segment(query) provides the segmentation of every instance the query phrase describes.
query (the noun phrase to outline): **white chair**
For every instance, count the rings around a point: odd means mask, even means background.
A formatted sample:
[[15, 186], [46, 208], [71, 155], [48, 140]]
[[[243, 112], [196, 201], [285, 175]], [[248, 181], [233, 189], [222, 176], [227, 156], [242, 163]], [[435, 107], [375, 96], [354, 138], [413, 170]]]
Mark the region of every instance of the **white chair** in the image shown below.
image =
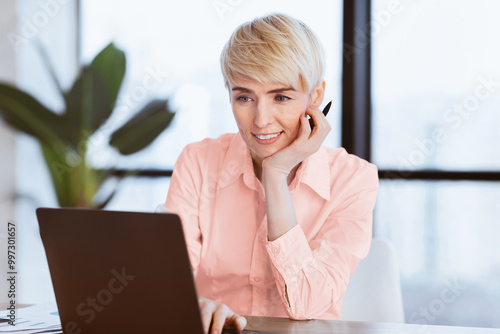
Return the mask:
[[343, 302], [342, 320], [404, 323], [405, 321], [400, 282], [395, 250], [391, 243], [384, 239], [377, 239], [373, 239], [368, 256], [360, 262], [348, 285]]

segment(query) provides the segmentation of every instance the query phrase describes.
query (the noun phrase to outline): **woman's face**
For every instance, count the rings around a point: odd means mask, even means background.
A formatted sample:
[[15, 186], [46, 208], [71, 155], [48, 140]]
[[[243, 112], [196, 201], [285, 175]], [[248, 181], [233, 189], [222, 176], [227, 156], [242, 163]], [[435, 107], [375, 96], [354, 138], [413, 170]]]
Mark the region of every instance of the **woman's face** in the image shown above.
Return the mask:
[[298, 136], [300, 125], [300, 116], [304, 115], [310, 100], [309, 94], [278, 83], [270, 83], [262, 84], [252, 79], [238, 77], [233, 79], [234, 83], [230, 87], [230, 91], [232, 108], [241, 136], [250, 150], [254, 162], [261, 165], [263, 159], [291, 144]]

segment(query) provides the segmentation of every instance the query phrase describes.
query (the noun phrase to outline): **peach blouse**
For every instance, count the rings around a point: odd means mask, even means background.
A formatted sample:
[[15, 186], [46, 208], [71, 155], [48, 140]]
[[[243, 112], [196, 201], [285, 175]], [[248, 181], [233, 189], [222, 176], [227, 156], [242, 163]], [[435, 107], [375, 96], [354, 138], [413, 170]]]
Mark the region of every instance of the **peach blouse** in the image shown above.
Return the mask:
[[295, 227], [272, 242], [267, 241], [267, 224], [264, 187], [254, 174], [250, 152], [239, 134], [226, 134], [216, 139], [206, 139], [200, 142], [187, 145], [176, 162], [167, 197], [165, 208], [181, 216], [198, 295], [226, 304], [239, 315], [286, 317], [297, 319], [341, 319], [342, 300], [348, 283], [360, 259], [368, 254], [372, 236], [372, 214], [378, 188], [377, 166], [346, 152], [343, 148], [332, 149], [324, 147], [303, 161], [289, 187], [298, 223]]

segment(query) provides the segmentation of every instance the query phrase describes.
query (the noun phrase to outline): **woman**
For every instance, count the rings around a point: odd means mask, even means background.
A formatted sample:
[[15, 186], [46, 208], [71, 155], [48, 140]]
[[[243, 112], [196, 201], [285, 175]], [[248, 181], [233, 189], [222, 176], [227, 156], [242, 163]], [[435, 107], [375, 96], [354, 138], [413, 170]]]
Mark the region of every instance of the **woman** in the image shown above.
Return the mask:
[[224, 324], [243, 329], [247, 320], [237, 314], [289, 317], [295, 319], [340, 319], [342, 300], [349, 280], [359, 261], [369, 250], [372, 228], [372, 213], [378, 187], [377, 171], [375, 166], [339, 148], [333, 149], [321, 146], [331, 128], [324, 116], [319, 110], [325, 92], [323, 48], [314, 33], [300, 21], [285, 15], [275, 14], [256, 19], [237, 28], [221, 52], [221, 64], [239, 134], [226, 134], [216, 139], [208, 139], [186, 146], [176, 163], [165, 206], [169, 211], [179, 214], [182, 220], [200, 302], [205, 331], [212, 324], [212, 333], [220, 332]]

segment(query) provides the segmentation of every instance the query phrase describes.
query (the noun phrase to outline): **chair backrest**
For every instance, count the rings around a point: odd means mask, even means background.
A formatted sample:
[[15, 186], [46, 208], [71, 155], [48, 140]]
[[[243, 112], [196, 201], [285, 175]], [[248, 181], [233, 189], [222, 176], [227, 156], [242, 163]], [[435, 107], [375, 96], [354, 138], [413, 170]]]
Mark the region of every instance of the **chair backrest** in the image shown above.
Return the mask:
[[369, 254], [365, 259], [361, 260], [349, 283], [344, 298], [343, 303], [342, 320], [405, 323], [405, 321], [400, 282], [395, 250], [391, 243], [388, 240], [376, 238], [372, 242]]

